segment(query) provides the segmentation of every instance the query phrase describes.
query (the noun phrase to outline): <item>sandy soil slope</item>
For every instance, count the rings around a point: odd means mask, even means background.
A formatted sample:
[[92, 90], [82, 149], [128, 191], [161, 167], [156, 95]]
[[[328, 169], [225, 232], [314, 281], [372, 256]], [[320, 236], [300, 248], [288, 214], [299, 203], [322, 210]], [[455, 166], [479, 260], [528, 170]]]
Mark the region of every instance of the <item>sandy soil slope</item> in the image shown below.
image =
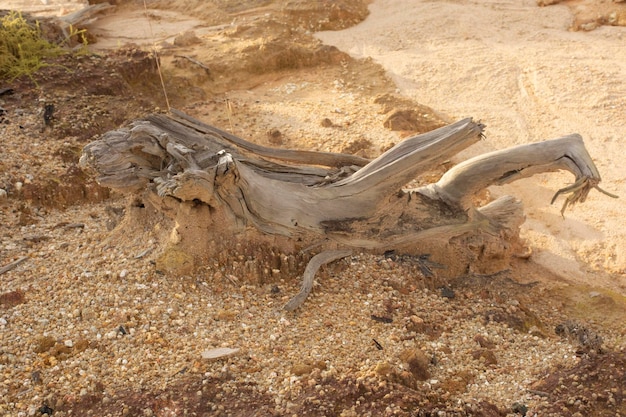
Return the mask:
[[[534, 2], [500, 1], [441, 2], [388, 0], [372, 3], [370, 17], [358, 26], [339, 32], [317, 33], [318, 38], [358, 57], [371, 57], [387, 70], [403, 94], [443, 112], [453, 119], [469, 116], [480, 118], [488, 127], [486, 140], [474, 149], [474, 153], [524, 143], [548, 139], [575, 132], [582, 135], [603, 176], [603, 187], [615, 194], [626, 196], [626, 168], [621, 160], [626, 138], [626, 28], [606, 26], [591, 32], [573, 32], [569, 30], [572, 19], [571, 11], [565, 6], [538, 8]], [[581, 281], [599, 281], [626, 290], [626, 230], [623, 226], [626, 203], [623, 198], [615, 200], [597, 193], [590, 197], [588, 204], [576, 208], [560, 219], [559, 206], [547, 206], [554, 191], [570, 178], [552, 175], [532, 180], [493, 193], [513, 193], [521, 198], [529, 208], [523, 234], [536, 250], [533, 259], [557, 273]]]

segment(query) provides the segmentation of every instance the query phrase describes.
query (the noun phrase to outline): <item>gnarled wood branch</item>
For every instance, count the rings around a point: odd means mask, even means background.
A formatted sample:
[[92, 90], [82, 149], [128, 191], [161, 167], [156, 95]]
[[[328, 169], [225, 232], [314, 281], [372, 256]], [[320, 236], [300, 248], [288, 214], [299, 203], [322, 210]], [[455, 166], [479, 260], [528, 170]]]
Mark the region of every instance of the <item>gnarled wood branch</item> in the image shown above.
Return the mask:
[[[461, 257], [468, 264], [479, 262], [485, 257], [485, 245], [492, 245], [504, 260], [511, 251], [509, 243], [516, 238], [523, 216], [521, 204], [509, 196], [482, 207], [472, 208], [472, 198], [487, 186], [504, 184], [542, 172], [568, 170], [576, 176], [574, 185], [560, 190], [555, 197], [562, 193], [571, 193], [564, 206], [584, 201], [589, 191], [600, 183], [600, 176], [579, 135], [570, 135], [554, 140], [515, 147], [478, 156], [453, 167], [436, 183], [410, 190], [402, 189], [411, 180], [439, 165], [482, 138], [484, 126], [468, 118], [433, 131], [407, 139], [371, 161], [351, 155], [267, 148], [249, 142], [174, 110], [170, 115], [156, 114], [132, 123], [130, 127], [110, 132], [85, 147], [80, 162], [96, 169], [100, 184], [125, 191], [148, 193], [153, 204], [163, 201], [162, 210], [172, 212], [172, 204], [200, 204], [210, 209], [201, 216], [211, 218], [206, 229], [213, 248], [242, 246], [242, 239], [236, 236], [246, 235], [246, 243], [259, 241], [259, 250], [264, 250], [267, 236], [274, 236], [272, 245], [285, 245], [285, 241], [296, 242], [292, 249], [299, 250], [314, 242], [329, 240], [340, 246], [373, 250], [400, 248], [407, 252], [423, 250], [427, 242], [435, 242], [449, 254], [454, 239], [464, 240]], [[343, 249], [314, 256], [301, 296], [288, 305], [299, 305], [310, 291], [313, 274], [321, 264], [346, 255]], [[189, 219], [175, 214], [177, 224], [189, 224]], [[198, 251], [198, 238], [184, 250]]]
[[558, 191], [552, 201], [553, 203], [557, 196], [563, 193], [571, 193], [562, 207], [562, 214], [570, 203], [584, 202], [590, 190], [596, 188], [601, 179], [599, 173], [585, 147], [581, 135], [573, 134], [554, 140], [519, 146], [482, 155], [459, 164], [446, 172], [438, 182], [418, 190], [432, 198], [439, 198], [451, 204], [467, 206], [471, 197], [481, 190], [491, 185], [502, 185], [540, 173], [564, 170], [571, 172], [577, 178], [574, 186], [564, 188]]

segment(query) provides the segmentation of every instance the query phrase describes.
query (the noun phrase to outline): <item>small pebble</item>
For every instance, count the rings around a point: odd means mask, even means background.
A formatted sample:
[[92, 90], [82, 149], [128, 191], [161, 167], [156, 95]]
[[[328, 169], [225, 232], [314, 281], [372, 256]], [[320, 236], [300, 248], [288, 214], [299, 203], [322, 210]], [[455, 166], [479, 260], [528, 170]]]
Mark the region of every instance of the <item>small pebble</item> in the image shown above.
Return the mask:
[[441, 295], [441, 297], [450, 299], [454, 299], [455, 298], [455, 294], [454, 290], [448, 287], [443, 287], [440, 289]]
[[216, 359], [233, 355], [241, 350], [237, 348], [216, 348], [212, 349], [203, 351], [201, 355], [203, 359]]

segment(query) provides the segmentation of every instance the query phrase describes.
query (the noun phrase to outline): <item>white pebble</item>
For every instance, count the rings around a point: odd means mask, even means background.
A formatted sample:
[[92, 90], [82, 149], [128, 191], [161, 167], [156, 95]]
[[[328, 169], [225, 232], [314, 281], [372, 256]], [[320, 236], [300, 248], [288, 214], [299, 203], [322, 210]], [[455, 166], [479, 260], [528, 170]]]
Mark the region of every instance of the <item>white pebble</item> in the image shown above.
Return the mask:
[[65, 339], [64, 344], [65, 346], [70, 348], [73, 347], [73, 341], [70, 339], [66, 340]]
[[119, 276], [121, 278], [125, 278], [128, 274], [128, 270], [126, 269], [122, 269], [124, 270], [120, 271]]
[[8, 321], [4, 318], [0, 318], [0, 326], [6, 326], [7, 322]]
[[215, 359], [227, 356], [230, 356], [238, 352], [240, 350], [237, 348], [214, 348], [216, 349], [211, 349], [203, 351], [201, 355], [203, 359]]

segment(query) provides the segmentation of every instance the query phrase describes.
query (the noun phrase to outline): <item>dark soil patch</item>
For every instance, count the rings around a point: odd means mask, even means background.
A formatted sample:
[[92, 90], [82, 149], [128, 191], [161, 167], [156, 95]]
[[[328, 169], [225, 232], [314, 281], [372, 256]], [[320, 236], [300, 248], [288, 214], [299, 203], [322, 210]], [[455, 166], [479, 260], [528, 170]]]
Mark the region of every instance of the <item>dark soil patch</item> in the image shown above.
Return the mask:
[[545, 392], [550, 401], [533, 410], [538, 415], [562, 416], [566, 417], [578, 415], [603, 417], [622, 415], [626, 412], [626, 352], [608, 352], [603, 354], [596, 354], [583, 357], [580, 363], [573, 367], [566, 369], [558, 369], [542, 378], [535, 386], [538, 392]]

